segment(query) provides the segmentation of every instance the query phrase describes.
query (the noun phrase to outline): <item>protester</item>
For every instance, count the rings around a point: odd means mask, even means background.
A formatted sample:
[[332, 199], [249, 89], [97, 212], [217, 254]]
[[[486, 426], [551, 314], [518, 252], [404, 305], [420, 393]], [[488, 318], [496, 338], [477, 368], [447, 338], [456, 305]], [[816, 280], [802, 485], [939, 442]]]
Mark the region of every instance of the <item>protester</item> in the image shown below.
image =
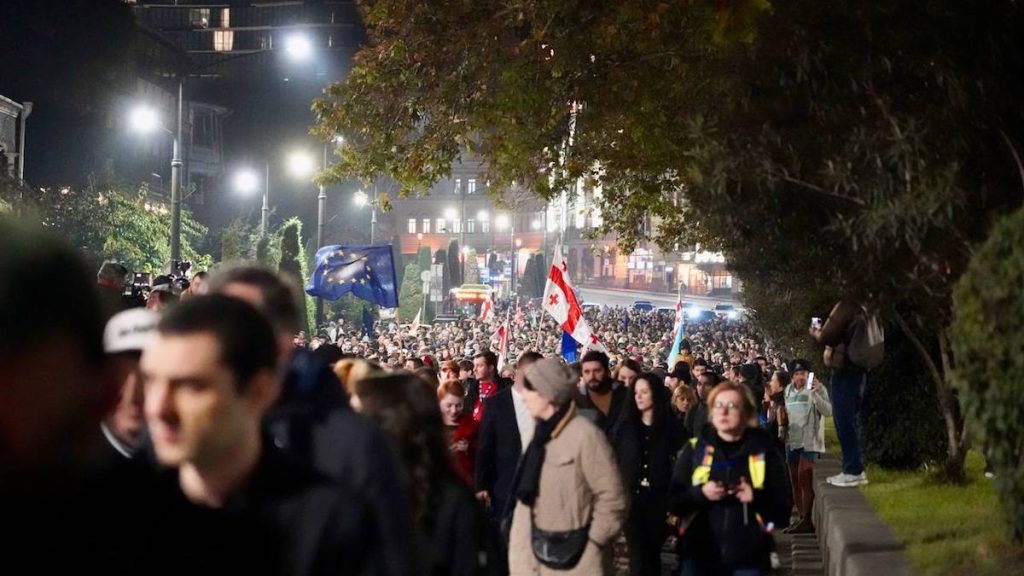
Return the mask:
[[148, 310], [136, 308], [118, 313], [109, 320], [104, 331], [104, 350], [109, 359], [117, 379], [121, 384], [117, 404], [101, 425], [101, 429], [110, 446], [119, 454], [127, 458], [133, 457], [142, 443], [145, 426], [143, 411], [143, 397], [139, 371], [139, 363], [142, 352], [154, 334], [158, 318], [157, 314]]
[[832, 369], [830, 386], [834, 397], [834, 420], [841, 451], [842, 472], [827, 479], [828, 483], [842, 487], [851, 487], [867, 484], [868, 480], [863, 467], [859, 416], [867, 381], [867, 372], [849, 361], [848, 350], [851, 341], [853, 324], [861, 313], [861, 307], [852, 300], [843, 298], [833, 309], [822, 327], [811, 326], [809, 332], [818, 342], [825, 345], [825, 365]]
[[741, 384], [726, 382], [716, 386], [707, 397], [713, 411], [712, 424], [684, 446], [677, 459], [671, 482], [670, 511], [680, 519], [678, 544], [683, 575], [762, 574], [770, 570], [771, 533], [775, 527], [784, 527], [788, 524], [791, 505], [784, 461], [767, 432], [756, 426], [757, 412], [754, 399], [749, 389]]
[[583, 383], [583, 391], [577, 395], [576, 403], [581, 414], [593, 419], [596, 424], [607, 434], [618, 420], [623, 406], [629, 393], [627, 388], [620, 386], [615, 386], [615, 382], [611, 378], [608, 356], [600, 351], [592, 350], [584, 354], [581, 360], [581, 376]]
[[814, 495], [813, 482], [814, 463], [825, 450], [824, 431], [824, 417], [832, 415], [832, 407], [827, 391], [818, 379], [808, 382], [810, 366], [806, 360], [795, 360], [792, 364], [792, 381], [785, 389], [784, 394], [788, 425], [786, 436], [787, 457], [793, 489], [793, 498], [800, 520], [789, 531], [795, 533], [805, 533], [814, 531], [811, 516]]
[[643, 368], [640, 363], [631, 358], [627, 358], [617, 365], [613, 373], [613, 379], [622, 382], [623, 386], [631, 389]]
[[320, 362], [308, 351], [293, 344], [293, 338], [300, 330], [301, 309], [295, 288], [276, 274], [258, 267], [242, 266], [220, 271], [210, 280], [211, 292], [225, 294], [250, 303], [266, 316], [274, 329], [277, 356], [284, 377], [281, 396], [264, 418], [264, 425], [273, 442], [292, 458], [309, 466], [333, 480], [345, 483], [369, 503], [374, 520], [372, 525], [378, 540], [384, 543], [378, 565], [384, 573], [395, 576], [416, 572], [419, 568], [415, 558], [404, 553], [414, 544], [410, 510], [406, 498], [400, 466], [385, 436], [374, 423], [352, 411], [342, 386], [330, 368]]
[[422, 543], [418, 548], [425, 561], [429, 575], [476, 575], [490, 562], [486, 554], [484, 520], [470, 491], [458, 477], [450, 462], [449, 444], [445, 441], [441, 413], [435, 397], [418, 377], [406, 372], [372, 377], [357, 382], [355, 387], [361, 400], [363, 412], [378, 421], [394, 444], [410, 480], [409, 492], [414, 518]]
[[500, 390], [511, 385], [511, 381], [505, 378], [499, 377], [497, 371], [497, 356], [492, 352], [488, 350], [476, 354], [473, 359], [473, 374], [476, 379], [468, 384], [466, 395], [466, 405], [473, 419], [479, 422], [483, 414], [483, 401]]
[[[477, 451], [480, 424], [464, 413], [464, 388], [458, 380], [450, 380], [435, 387], [446, 435], [447, 443], [457, 474], [469, 487], [473, 487], [475, 479], [475, 462]], [[431, 382], [432, 386], [437, 382]]]
[[661, 548], [668, 534], [667, 516], [668, 492], [675, 456], [688, 437], [682, 424], [671, 414], [669, 390], [657, 375], [647, 372], [639, 375], [624, 409], [621, 420], [615, 427], [612, 438], [625, 489], [632, 500], [625, 526], [625, 532], [629, 550], [630, 574], [634, 576], [658, 576], [662, 575]]
[[698, 403], [697, 397], [693, 388], [686, 386], [679, 386], [672, 392], [670, 408], [673, 416], [678, 422], [681, 430], [687, 437], [691, 437], [693, 433], [686, 424], [689, 412], [697, 407]]
[[161, 554], [161, 562], [203, 566], [203, 570], [272, 574], [360, 574], [369, 569], [376, 543], [363, 527], [371, 518], [365, 502], [339, 484], [328, 482], [291, 460], [261, 436], [261, 421], [282, 391], [272, 326], [250, 304], [222, 295], [195, 297], [172, 309], [159, 323], [157, 336], [144, 352], [141, 363], [146, 418], [158, 461], [172, 470], [174, 491], [190, 504], [161, 518], [186, 545], [173, 547], [180, 553], [174, 559]]
[[[515, 484], [516, 501], [509, 542], [509, 566], [511, 575], [562, 574], [594, 575], [610, 573], [611, 543], [622, 527], [627, 502], [612, 449], [601, 430], [584, 418], [578, 417], [573, 399], [577, 394], [575, 377], [559, 360], [547, 358], [538, 361], [527, 369], [524, 380], [526, 407], [537, 422], [533, 437], [523, 457]], [[545, 538], [540, 531], [562, 533], [574, 544], [565, 556], [545, 555]]]

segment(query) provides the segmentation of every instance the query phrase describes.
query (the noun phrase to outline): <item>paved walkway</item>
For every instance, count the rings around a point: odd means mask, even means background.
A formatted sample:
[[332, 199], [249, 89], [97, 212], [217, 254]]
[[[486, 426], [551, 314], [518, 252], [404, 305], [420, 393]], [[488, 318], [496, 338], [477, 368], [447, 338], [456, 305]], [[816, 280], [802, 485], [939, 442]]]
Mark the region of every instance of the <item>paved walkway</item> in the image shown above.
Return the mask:
[[[824, 576], [825, 572], [821, 555], [815, 535], [811, 534], [790, 535], [779, 533], [775, 536], [781, 567], [774, 574], [781, 576]], [[615, 576], [629, 576], [626, 542], [624, 537], [620, 537], [615, 546]], [[662, 554], [663, 576], [673, 576], [677, 573], [678, 561], [672, 544], [667, 543]]]

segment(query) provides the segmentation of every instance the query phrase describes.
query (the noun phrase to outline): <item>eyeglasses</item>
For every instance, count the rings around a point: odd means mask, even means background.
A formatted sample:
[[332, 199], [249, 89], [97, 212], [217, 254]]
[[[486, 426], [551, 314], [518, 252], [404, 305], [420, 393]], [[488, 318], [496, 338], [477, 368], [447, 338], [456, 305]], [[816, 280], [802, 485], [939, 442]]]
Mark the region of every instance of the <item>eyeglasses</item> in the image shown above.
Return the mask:
[[740, 405], [736, 403], [730, 401], [725, 403], [721, 402], [717, 402], [713, 405], [713, 409], [717, 411], [732, 411], [740, 409]]

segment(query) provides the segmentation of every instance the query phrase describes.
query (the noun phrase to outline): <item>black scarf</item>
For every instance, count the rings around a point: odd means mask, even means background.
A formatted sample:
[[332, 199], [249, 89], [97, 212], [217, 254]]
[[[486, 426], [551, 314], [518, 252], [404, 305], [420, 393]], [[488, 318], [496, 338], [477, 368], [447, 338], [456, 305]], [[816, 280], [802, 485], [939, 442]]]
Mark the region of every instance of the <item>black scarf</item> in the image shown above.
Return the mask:
[[545, 446], [550, 440], [554, 430], [567, 414], [572, 404], [571, 402], [561, 408], [547, 420], [538, 420], [535, 429], [534, 435], [520, 463], [519, 477], [515, 490], [515, 495], [518, 500], [528, 506], [532, 506], [536, 498], [539, 487], [540, 475], [546, 452]]

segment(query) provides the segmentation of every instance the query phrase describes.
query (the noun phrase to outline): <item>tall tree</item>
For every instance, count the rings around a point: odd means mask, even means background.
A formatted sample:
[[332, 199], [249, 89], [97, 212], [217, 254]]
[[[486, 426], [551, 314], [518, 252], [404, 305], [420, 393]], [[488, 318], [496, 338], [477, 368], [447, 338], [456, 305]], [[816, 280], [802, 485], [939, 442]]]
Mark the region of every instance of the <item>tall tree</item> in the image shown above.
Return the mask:
[[1008, 0], [969, 5], [953, 0], [885, 3], [741, 0], [730, 2], [595, 2], [526, 0], [510, 8], [503, 2], [450, 3], [379, 0], [363, 4], [370, 39], [344, 83], [330, 87], [315, 107], [321, 133], [351, 135], [332, 176], [338, 178], [390, 175], [409, 193], [430, 188], [466, 148], [486, 158], [491, 191], [522, 184], [544, 198], [600, 187], [605, 228], [617, 232], [619, 245], [629, 251], [645, 232], [636, 223], [656, 216], [652, 237], [664, 247], [696, 244], [725, 251], [733, 271], [771, 301], [750, 302], [756, 310], [770, 305], [795, 312], [772, 332], [791, 331], [818, 310], [795, 309], [791, 303], [849, 295], [878, 307], [917, 349], [921, 370], [930, 375], [946, 422], [947, 475], [962, 479], [966, 437], [951, 374], [957, 363], [948, 346], [952, 286], [995, 215], [1020, 204], [1024, 119], [1018, 112], [1024, 93], [1024, 4]]

